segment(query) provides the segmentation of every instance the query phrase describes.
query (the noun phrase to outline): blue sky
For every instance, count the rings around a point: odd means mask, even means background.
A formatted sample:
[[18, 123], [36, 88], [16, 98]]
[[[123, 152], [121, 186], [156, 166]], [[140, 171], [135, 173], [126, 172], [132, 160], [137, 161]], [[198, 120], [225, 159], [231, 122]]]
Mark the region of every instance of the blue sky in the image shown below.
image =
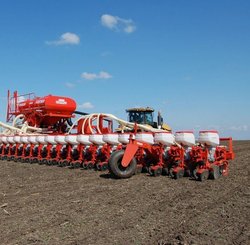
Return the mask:
[[250, 0], [212, 0], [208, 1], [192, 0], [157, 0], [126, 0], [122, 1], [112, 0], [39, 0], [0, 0], [0, 112], [0, 119], [5, 121], [6, 99], [7, 90], [18, 90], [20, 94], [34, 92], [39, 96], [50, 94], [69, 96], [76, 100], [80, 110], [88, 112], [103, 112], [112, 113], [122, 118], [126, 118], [125, 109], [134, 106], [149, 106], [162, 111], [165, 120], [174, 130], [193, 129], [197, 132], [201, 129], [217, 129], [222, 136], [232, 136], [237, 139], [250, 139], [250, 30]]

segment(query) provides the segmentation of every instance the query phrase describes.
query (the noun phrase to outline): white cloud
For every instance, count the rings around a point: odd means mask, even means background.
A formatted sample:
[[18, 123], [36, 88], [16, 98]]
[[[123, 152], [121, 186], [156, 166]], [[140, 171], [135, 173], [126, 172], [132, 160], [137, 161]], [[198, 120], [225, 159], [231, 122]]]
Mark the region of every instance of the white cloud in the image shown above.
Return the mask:
[[92, 80], [97, 79], [97, 74], [93, 73], [89, 73], [85, 72], [81, 74], [81, 77], [87, 80]]
[[78, 105], [78, 108], [85, 109], [93, 109], [94, 107], [94, 105], [90, 102], [86, 102], [80, 105]]
[[75, 87], [75, 84], [73, 83], [68, 82], [64, 84], [66, 85], [65, 86], [69, 88], [71, 88]]
[[62, 34], [59, 39], [60, 40], [51, 41], [47, 41], [46, 44], [51, 45], [68, 45], [66, 44], [73, 45], [78, 45], [80, 42], [80, 38], [77, 34], [68, 32], [67, 32], [63, 34]]
[[113, 16], [108, 14], [105, 14], [101, 16], [101, 24], [105, 27], [112, 30], [118, 31], [122, 31], [129, 34], [129, 33], [133, 33], [136, 29], [136, 27], [133, 21], [134, 20], [128, 19], [124, 19], [117, 16]]
[[98, 78], [103, 79], [108, 79], [112, 78], [112, 74], [111, 76], [108, 72], [101, 71], [98, 76]]
[[111, 15], [105, 14], [101, 16], [101, 21], [102, 25], [110, 29], [113, 29], [117, 27], [118, 21], [118, 17], [113, 16]]
[[129, 25], [125, 27], [124, 30], [126, 33], [131, 33], [135, 31], [136, 29], [136, 27], [132, 25]]
[[87, 80], [103, 79], [108, 79], [112, 78], [112, 75], [107, 72], [103, 71], [99, 72], [99, 74], [93, 73], [83, 72], [81, 75], [81, 77]]

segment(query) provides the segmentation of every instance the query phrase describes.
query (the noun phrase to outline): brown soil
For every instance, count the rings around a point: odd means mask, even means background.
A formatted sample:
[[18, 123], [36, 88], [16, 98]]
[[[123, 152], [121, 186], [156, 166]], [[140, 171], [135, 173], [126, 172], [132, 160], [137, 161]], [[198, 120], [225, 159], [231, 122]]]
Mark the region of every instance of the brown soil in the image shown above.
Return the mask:
[[113, 244], [236, 244], [249, 244], [250, 239], [249, 214], [249, 197], [250, 141], [239, 141], [234, 143], [236, 159], [230, 162], [230, 171], [228, 177], [202, 182], [193, 181], [188, 178], [174, 180], [164, 176], [158, 177], [150, 177], [145, 174], [137, 175], [125, 180], [110, 179], [108, 174], [94, 171], [74, 170], [53, 166], [33, 165], [22, 163], [0, 161], [0, 244]]

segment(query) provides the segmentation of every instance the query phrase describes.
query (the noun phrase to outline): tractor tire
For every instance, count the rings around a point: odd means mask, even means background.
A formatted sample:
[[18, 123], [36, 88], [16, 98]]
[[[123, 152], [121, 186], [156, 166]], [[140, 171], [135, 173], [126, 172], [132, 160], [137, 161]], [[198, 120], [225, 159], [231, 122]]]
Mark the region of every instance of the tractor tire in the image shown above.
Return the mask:
[[211, 167], [212, 169], [209, 174], [209, 178], [214, 180], [219, 178], [221, 176], [220, 167], [218, 165], [214, 165]]
[[124, 150], [121, 150], [114, 152], [111, 156], [109, 163], [109, 169], [111, 173], [114, 177], [123, 179], [124, 178], [129, 178], [133, 176], [135, 174], [137, 166], [137, 162], [135, 158], [133, 158], [127, 167], [123, 167], [121, 164], [122, 159], [125, 151]]
[[202, 182], [208, 179], [209, 175], [209, 171], [207, 170], [205, 170], [201, 173], [197, 173], [198, 181], [201, 181]]

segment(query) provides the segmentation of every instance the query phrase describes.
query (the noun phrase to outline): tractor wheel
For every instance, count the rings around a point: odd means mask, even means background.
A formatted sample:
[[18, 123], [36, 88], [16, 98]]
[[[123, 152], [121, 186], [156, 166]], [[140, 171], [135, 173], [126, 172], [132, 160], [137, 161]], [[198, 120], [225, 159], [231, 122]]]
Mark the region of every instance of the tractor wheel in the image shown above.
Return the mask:
[[111, 155], [111, 157], [109, 161], [109, 167], [111, 174], [118, 178], [128, 178], [134, 175], [136, 171], [137, 163], [135, 159], [136, 158], [133, 158], [127, 167], [123, 167], [121, 163], [124, 154], [124, 150], [120, 150], [115, 152]]
[[174, 177], [174, 179], [179, 179], [183, 177], [184, 177], [184, 169], [179, 169], [178, 171], [173, 173]]
[[220, 169], [218, 165], [214, 165], [211, 167], [212, 169], [209, 174], [209, 176], [210, 178], [215, 180], [216, 179], [217, 179], [221, 176]]
[[202, 182], [203, 181], [207, 180], [209, 176], [209, 171], [207, 170], [205, 170], [201, 173], [197, 173], [198, 180]]

